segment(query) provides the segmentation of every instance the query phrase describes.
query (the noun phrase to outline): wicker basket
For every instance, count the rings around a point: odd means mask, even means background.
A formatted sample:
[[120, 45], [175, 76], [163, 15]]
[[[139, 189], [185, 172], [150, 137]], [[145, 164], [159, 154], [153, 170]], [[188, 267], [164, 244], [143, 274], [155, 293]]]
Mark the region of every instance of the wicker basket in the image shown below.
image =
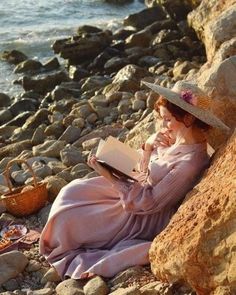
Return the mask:
[[[9, 192], [1, 196], [4, 203], [8, 212], [17, 217], [29, 215], [36, 212], [44, 206], [47, 200], [48, 194], [46, 186], [46, 183], [37, 183], [34, 171], [31, 167], [25, 160], [19, 159], [16, 159], [9, 161], [4, 172], [4, 174], [9, 190]], [[21, 192], [25, 186], [23, 186], [13, 189], [11, 182], [9, 178], [10, 174], [9, 170], [11, 165], [18, 162], [26, 164], [29, 170], [33, 174], [34, 188]]]

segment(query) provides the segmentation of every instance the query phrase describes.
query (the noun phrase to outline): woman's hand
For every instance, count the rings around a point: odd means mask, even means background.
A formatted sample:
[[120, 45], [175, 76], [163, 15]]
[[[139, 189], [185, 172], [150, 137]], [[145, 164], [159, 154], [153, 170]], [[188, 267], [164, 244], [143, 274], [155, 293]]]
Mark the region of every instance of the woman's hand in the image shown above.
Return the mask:
[[163, 132], [161, 131], [159, 132], [154, 134], [149, 137], [145, 143], [144, 148], [145, 151], [151, 151], [160, 146], [167, 147], [171, 145], [173, 143], [169, 135], [169, 132], [167, 131]]
[[113, 182], [115, 181], [115, 177], [105, 168], [100, 164], [97, 161], [97, 159], [95, 155], [92, 155], [88, 157], [88, 161], [87, 162], [90, 167], [96, 171], [99, 175], [103, 176], [110, 181]]

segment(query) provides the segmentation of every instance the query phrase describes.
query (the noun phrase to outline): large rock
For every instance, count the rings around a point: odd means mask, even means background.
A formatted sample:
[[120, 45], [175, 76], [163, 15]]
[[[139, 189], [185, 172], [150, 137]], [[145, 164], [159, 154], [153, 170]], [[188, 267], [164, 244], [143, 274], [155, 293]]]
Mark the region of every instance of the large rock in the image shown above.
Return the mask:
[[236, 194], [235, 190], [236, 170], [236, 133], [234, 133], [228, 143], [220, 149], [214, 157], [210, 167], [203, 177], [199, 184], [188, 194], [185, 201], [174, 216], [165, 230], [155, 238], [150, 249], [150, 258], [152, 270], [157, 277], [169, 282], [175, 282], [179, 281], [184, 282], [189, 285], [201, 295], [232, 294], [236, 294], [236, 257], [235, 253], [236, 239], [236, 205], [235, 198]]
[[28, 259], [27, 258], [23, 253], [16, 251], [11, 251], [11, 252], [3, 254], [0, 255], [0, 274], [1, 272], [0, 281], [0, 285], [1, 285], [6, 282], [10, 279], [15, 277], [24, 270], [24, 269], [28, 263]]
[[188, 22], [193, 28], [196, 32], [199, 38], [205, 43], [208, 60], [212, 59], [216, 51], [222, 43], [235, 36], [236, 19], [235, 15], [236, 11], [236, 7], [235, 0], [229, 0], [225, 1], [217, 0], [203, 0], [199, 6], [193, 11], [188, 15]]

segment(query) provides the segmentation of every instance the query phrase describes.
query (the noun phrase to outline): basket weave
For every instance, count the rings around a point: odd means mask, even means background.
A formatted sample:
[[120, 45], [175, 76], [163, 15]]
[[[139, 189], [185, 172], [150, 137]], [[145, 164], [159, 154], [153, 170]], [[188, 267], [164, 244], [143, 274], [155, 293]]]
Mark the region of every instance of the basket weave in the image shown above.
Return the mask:
[[[46, 186], [46, 183], [37, 183], [35, 174], [33, 170], [29, 164], [25, 160], [19, 159], [15, 159], [10, 161], [9, 161], [4, 172], [4, 174], [9, 190], [9, 192], [1, 196], [4, 203], [8, 212], [17, 217], [26, 216], [36, 212], [44, 206], [47, 200], [48, 194]], [[33, 176], [34, 187], [32, 189], [22, 192], [21, 191], [26, 186], [22, 186], [13, 190], [11, 182], [9, 178], [10, 174], [9, 170], [12, 164], [16, 163], [18, 162], [26, 164], [29, 170]]]

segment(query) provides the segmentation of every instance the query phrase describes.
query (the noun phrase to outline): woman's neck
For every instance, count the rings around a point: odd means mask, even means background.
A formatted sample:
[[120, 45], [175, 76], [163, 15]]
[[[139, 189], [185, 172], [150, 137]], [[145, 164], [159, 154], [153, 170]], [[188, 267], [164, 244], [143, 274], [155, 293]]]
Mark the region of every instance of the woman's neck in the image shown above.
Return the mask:
[[204, 132], [198, 128], [190, 127], [189, 128], [185, 128], [179, 131], [176, 136], [175, 145], [184, 144], [194, 144], [206, 142], [206, 137]]

